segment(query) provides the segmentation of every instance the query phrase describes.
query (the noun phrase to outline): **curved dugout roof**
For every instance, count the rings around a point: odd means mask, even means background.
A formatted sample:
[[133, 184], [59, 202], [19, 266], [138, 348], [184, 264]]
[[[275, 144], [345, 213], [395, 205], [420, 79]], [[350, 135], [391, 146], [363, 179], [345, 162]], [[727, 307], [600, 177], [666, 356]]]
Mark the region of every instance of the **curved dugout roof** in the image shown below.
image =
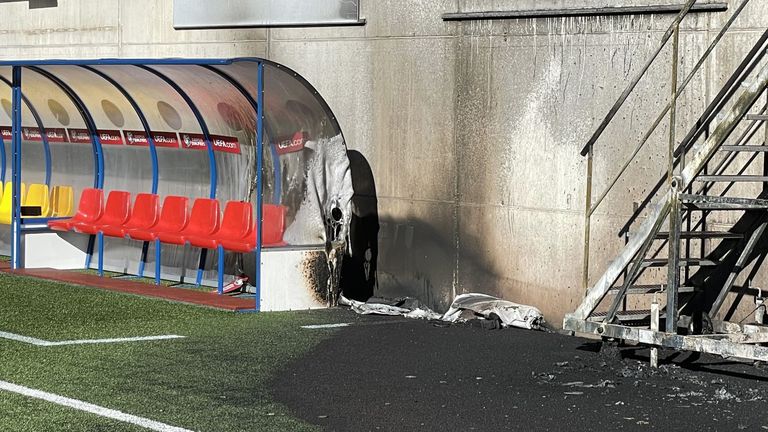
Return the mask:
[[[327, 104], [313, 87], [297, 73], [279, 64], [259, 58], [229, 59], [136, 59], [0, 61], [0, 181], [11, 180], [12, 96], [13, 71], [18, 69], [21, 86], [21, 182], [72, 186], [78, 191], [87, 187], [188, 196], [259, 202], [256, 191], [262, 189], [263, 202], [284, 205], [287, 209], [287, 242], [293, 245], [322, 244], [324, 233], [302, 221], [301, 207], [313, 180], [307, 173], [322, 153], [324, 161], [346, 151], [341, 129]], [[258, 140], [260, 132], [263, 136], [262, 157], [258, 157]], [[263, 124], [258, 117], [260, 95], [263, 99]], [[262, 177], [255, 175], [263, 162]]]

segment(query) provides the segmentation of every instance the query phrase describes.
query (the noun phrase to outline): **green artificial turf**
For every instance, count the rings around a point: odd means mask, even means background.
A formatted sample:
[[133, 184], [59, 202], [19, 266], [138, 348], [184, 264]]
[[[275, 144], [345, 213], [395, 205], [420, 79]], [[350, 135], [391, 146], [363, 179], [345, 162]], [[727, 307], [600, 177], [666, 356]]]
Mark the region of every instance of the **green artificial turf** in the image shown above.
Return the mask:
[[[338, 311], [295, 312], [240, 314], [16, 276], [0, 275], [0, 330], [47, 340], [59, 340], [147, 336], [169, 334], [184, 335], [184, 339], [113, 344], [40, 347], [0, 338], [0, 380], [62, 395], [192, 430], [215, 431], [267, 430], [284, 431], [316, 430], [312, 426], [293, 418], [285, 408], [272, 400], [269, 385], [271, 378], [292, 360], [303, 355], [332, 332], [307, 331], [299, 327], [305, 324], [336, 322], [342, 319]], [[134, 426], [0, 391], [0, 430], [26, 431], [63, 430], [137, 430]]]

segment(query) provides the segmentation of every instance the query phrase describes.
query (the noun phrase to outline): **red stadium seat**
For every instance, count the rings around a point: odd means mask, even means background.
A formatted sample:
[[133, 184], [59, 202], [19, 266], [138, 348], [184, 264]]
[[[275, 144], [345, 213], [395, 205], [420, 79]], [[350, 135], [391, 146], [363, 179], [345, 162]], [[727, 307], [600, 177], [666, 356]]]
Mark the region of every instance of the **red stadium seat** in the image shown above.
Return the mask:
[[272, 246], [283, 245], [283, 235], [285, 231], [285, 221], [286, 207], [279, 205], [266, 204], [262, 206], [262, 246]]
[[[282, 239], [285, 226], [285, 219], [286, 207], [280, 205], [264, 204], [262, 208], [262, 246], [277, 246], [285, 244]], [[251, 253], [256, 247], [257, 240], [255, 227], [251, 226], [247, 233], [241, 239], [221, 238], [218, 243], [226, 250], [245, 253]]]
[[212, 235], [208, 236], [198, 236], [190, 235], [185, 238], [192, 246], [208, 249], [216, 248], [222, 239], [239, 240], [245, 238], [253, 228], [253, 213], [251, 204], [247, 202], [237, 201], [228, 201], [225, 207], [220, 229]]
[[197, 198], [193, 204], [188, 224], [181, 231], [175, 232], [170, 232], [160, 231], [157, 237], [161, 242], [179, 245], [184, 245], [187, 237], [196, 237], [201, 238], [210, 237], [218, 230], [220, 221], [220, 215], [219, 204], [216, 199], [204, 198]]
[[136, 197], [134, 205], [130, 217], [126, 223], [121, 225], [106, 225], [100, 226], [100, 230], [104, 235], [112, 237], [124, 237], [127, 231], [133, 229], [151, 229], [158, 221], [160, 212], [159, 197], [157, 194], [139, 193]]
[[130, 203], [131, 201], [130, 192], [114, 190], [110, 192], [107, 198], [105, 207], [101, 217], [95, 221], [85, 221], [76, 223], [71, 227], [77, 232], [88, 234], [96, 234], [100, 231], [100, 227], [110, 225], [114, 226], [118, 225], [122, 225], [130, 218]]
[[180, 196], [168, 196], [164, 199], [158, 222], [154, 226], [147, 228], [131, 228], [125, 230], [125, 234], [132, 239], [137, 240], [148, 241], [155, 240], [160, 232], [179, 232], [187, 226], [189, 220], [188, 203], [188, 198]]
[[104, 201], [103, 189], [87, 188], [82, 191], [76, 214], [72, 218], [60, 220], [52, 220], [47, 223], [52, 230], [61, 231], [69, 231], [75, 224], [82, 223], [93, 223], [102, 217]]

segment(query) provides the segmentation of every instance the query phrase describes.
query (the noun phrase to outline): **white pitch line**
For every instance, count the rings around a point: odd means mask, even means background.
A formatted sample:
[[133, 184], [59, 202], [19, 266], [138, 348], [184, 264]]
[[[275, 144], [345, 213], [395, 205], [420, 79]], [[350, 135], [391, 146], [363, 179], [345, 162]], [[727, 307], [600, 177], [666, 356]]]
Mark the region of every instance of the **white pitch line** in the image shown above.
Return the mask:
[[351, 323], [339, 323], [335, 324], [329, 324], [313, 325], [309, 325], [301, 326], [301, 328], [308, 329], [318, 329], [335, 328], [346, 327], [351, 325]]
[[130, 342], [143, 341], [164, 340], [184, 338], [186, 336], [174, 335], [161, 335], [157, 336], [134, 337], [122, 338], [103, 339], [81, 340], [57, 341], [48, 342], [46, 346], [76, 345], [83, 344], [98, 344], [115, 343]]
[[120, 343], [127, 342], [162, 340], [184, 338], [184, 336], [174, 335], [166, 335], [122, 338], [102, 339], [69, 340], [61, 341], [49, 341], [7, 332], [0, 331], [0, 338], [26, 343], [37, 346], [44, 346], [48, 347], [53, 346], [90, 344]]
[[0, 389], [33, 398], [43, 400], [60, 405], [65, 406], [115, 420], [132, 424], [155, 431], [162, 432], [192, 432], [191, 430], [178, 427], [114, 410], [78, 400], [18, 385], [4, 381], [0, 381]]
[[5, 332], [0, 331], [0, 338], [2, 338], [30, 344], [40, 346], [46, 346], [48, 341], [43, 340], [25, 336], [11, 333]]

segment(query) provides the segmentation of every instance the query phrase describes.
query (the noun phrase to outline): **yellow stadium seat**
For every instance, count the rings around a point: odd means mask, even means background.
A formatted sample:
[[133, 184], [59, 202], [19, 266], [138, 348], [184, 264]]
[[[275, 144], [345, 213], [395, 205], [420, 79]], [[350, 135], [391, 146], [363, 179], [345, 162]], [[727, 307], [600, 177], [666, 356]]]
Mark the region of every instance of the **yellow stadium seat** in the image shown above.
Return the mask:
[[[2, 196], [0, 199], [0, 224], [10, 224], [12, 217], [12, 182], [6, 182], [4, 188]], [[21, 202], [23, 203], [25, 200], [25, 190], [26, 188], [24, 183], [21, 183], [20, 191], [21, 193]]]
[[72, 216], [74, 207], [74, 194], [72, 186], [54, 186], [51, 190], [50, 206], [51, 216], [54, 217], [63, 217]]
[[26, 199], [23, 203], [24, 206], [33, 206], [40, 207], [41, 211], [39, 216], [29, 216], [32, 217], [48, 217], [50, 213], [49, 188], [44, 184], [30, 184], [26, 197]]

